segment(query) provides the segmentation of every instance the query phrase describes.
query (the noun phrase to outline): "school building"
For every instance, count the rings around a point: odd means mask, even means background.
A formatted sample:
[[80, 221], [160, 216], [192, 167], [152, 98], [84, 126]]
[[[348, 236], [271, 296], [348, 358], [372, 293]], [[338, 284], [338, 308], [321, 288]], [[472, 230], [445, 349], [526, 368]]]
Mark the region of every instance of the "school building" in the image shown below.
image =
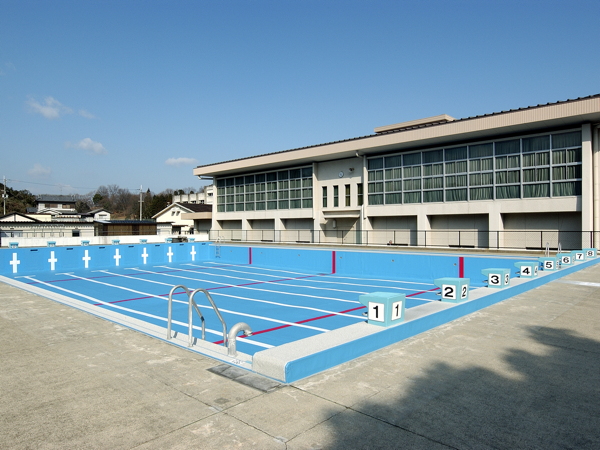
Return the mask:
[[600, 239], [600, 152], [599, 148], [600, 94], [581, 98], [458, 119], [445, 115], [375, 128], [372, 135], [200, 166], [192, 173], [201, 178], [213, 177], [216, 189], [211, 228], [211, 239], [259, 241], [406, 245], [411, 246], [497, 248], [569, 248], [598, 247]]

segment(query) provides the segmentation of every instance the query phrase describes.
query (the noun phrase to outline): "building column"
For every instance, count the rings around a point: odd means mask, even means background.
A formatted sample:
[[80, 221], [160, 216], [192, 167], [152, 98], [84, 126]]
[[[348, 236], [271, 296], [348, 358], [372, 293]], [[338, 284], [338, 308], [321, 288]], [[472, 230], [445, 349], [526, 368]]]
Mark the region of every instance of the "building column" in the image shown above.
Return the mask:
[[592, 137], [593, 141], [592, 146], [592, 176], [593, 188], [592, 192], [593, 200], [592, 199], [593, 207], [593, 244], [595, 248], [600, 249], [600, 125], [596, 125], [592, 131]]
[[431, 236], [428, 232], [431, 230], [431, 226], [428, 215], [424, 212], [419, 212], [417, 215], [417, 246], [423, 246], [427, 245], [427, 240], [431, 241]]
[[504, 244], [504, 228], [502, 216], [500, 212], [497, 208], [493, 208], [488, 214], [488, 248], [503, 248]]
[[589, 232], [594, 230], [594, 174], [592, 144], [592, 128], [591, 124], [584, 124], [582, 127], [582, 179], [581, 210], [581, 229], [584, 235], [582, 243], [584, 247], [588, 245], [588, 240]]

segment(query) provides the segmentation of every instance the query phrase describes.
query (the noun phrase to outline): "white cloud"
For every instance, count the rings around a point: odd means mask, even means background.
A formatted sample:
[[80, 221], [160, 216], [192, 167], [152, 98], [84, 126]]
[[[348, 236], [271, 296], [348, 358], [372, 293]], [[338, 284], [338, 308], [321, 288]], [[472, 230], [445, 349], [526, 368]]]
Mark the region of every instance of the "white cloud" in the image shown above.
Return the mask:
[[105, 148], [100, 142], [96, 142], [89, 138], [85, 138], [78, 142], [74, 144], [70, 142], [68, 142], [64, 145], [68, 148], [73, 148], [87, 151], [88, 152], [96, 154], [105, 154], [108, 152]]
[[195, 165], [197, 164], [197, 160], [193, 158], [190, 158], [180, 157], [178, 158], [170, 158], [165, 161], [166, 166], [167, 165], [180, 167], [179, 166], [191, 165]]
[[95, 119], [96, 117], [94, 115], [87, 111], [83, 109], [80, 109], [78, 112], [80, 116], [81, 116], [88, 119]]
[[51, 174], [51, 169], [49, 168], [43, 167], [40, 163], [35, 163], [33, 168], [28, 171], [28, 174], [32, 176], [39, 177], [45, 177]]
[[38, 113], [42, 115], [46, 118], [52, 120], [60, 118], [63, 115], [70, 114], [74, 111], [72, 109], [62, 104], [58, 101], [52, 97], [46, 97], [44, 100], [45, 105], [40, 103], [35, 100], [36, 99], [30, 98], [26, 101], [29, 106], [32, 113]]

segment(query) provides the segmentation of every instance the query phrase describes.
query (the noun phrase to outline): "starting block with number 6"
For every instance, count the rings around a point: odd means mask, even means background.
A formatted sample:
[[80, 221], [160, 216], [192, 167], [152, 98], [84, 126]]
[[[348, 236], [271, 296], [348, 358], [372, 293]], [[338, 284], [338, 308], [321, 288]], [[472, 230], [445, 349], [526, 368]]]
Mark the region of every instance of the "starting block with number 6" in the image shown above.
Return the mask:
[[482, 270], [481, 273], [487, 277], [488, 287], [495, 288], [503, 288], [509, 286], [510, 282], [510, 273], [511, 269], [505, 268], [492, 268]]
[[434, 284], [441, 289], [441, 301], [453, 303], [458, 303], [469, 300], [468, 299], [470, 280], [469, 278], [451, 278], [449, 277], [445, 278], [434, 279]]
[[392, 293], [386, 292], [373, 292], [375, 293], [364, 294], [359, 296], [359, 301], [368, 308], [367, 315], [369, 325], [370, 324], [388, 327], [404, 321], [405, 307], [405, 294]]
[[541, 257], [540, 256], [539, 261], [541, 264], [542, 270], [547, 271], [554, 271], [558, 269], [558, 258], [552, 257]]
[[521, 278], [532, 278], [538, 276], [538, 272], [539, 262], [537, 261], [521, 261], [513, 264], [519, 269], [519, 274]]
[[566, 266], [571, 265], [574, 263], [575, 257], [574, 252], [569, 252], [567, 253], [558, 253], [557, 256], [561, 266]]

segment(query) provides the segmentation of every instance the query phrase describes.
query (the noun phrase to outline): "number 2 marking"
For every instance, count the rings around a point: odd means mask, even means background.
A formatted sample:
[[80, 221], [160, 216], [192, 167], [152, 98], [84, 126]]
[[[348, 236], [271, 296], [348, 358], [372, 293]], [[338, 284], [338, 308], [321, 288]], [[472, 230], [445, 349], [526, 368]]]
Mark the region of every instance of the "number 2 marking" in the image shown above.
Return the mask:
[[456, 294], [455, 287], [452, 285], [443, 285], [442, 288], [442, 298], [447, 299], [456, 299]]

